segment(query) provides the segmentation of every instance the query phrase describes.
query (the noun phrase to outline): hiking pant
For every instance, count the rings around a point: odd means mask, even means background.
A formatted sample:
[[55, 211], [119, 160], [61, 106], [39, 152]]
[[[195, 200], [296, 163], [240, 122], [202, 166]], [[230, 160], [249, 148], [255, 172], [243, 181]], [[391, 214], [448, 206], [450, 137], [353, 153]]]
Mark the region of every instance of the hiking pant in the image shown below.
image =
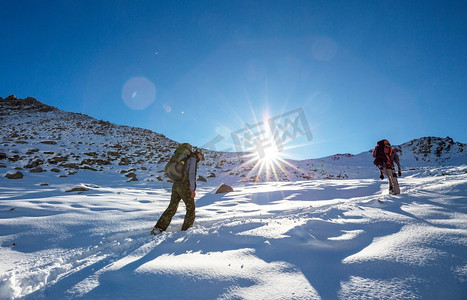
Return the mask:
[[169, 225], [178, 208], [180, 200], [184, 201], [186, 208], [186, 213], [183, 224], [181, 230], [186, 230], [192, 226], [194, 222], [195, 218], [195, 203], [194, 198], [191, 198], [189, 186], [189, 183], [185, 182], [174, 182], [172, 189], [171, 199], [169, 205], [159, 219], [155, 227], [159, 228], [163, 231], [165, 231]]
[[393, 167], [382, 167], [381, 170], [383, 173], [383, 174], [387, 176], [389, 181], [389, 190], [394, 194], [400, 194], [400, 188], [398, 183], [397, 176]]

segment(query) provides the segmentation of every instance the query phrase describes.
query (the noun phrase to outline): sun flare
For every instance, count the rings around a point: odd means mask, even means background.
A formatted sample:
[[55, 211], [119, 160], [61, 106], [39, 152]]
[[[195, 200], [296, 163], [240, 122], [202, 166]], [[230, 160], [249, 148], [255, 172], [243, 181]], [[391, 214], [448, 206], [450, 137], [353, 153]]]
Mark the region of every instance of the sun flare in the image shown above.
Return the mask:
[[260, 178], [267, 180], [279, 181], [288, 178], [289, 176], [290, 169], [296, 169], [296, 167], [289, 162], [284, 159], [284, 153], [271, 144], [270, 146], [264, 148], [260, 151], [251, 153], [246, 156], [247, 160], [245, 164], [246, 165], [252, 164], [253, 166], [248, 175], [249, 179], [253, 177], [257, 180], [260, 180]]
[[277, 161], [280, 156], [280, 151], [278, 151], [276, 147], [270, 147], [265, 149], [264, 150], [264, 156], [259, 158], [259, 159], [257, 160], [262, 161], [265, 163], [271, 163], [275, 161]]

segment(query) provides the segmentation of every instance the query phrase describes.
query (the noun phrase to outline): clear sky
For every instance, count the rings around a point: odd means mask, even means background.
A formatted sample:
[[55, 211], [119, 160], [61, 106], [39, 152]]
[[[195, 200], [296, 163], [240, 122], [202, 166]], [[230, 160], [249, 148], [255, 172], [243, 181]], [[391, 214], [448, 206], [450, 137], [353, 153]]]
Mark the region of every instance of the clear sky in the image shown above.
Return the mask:
[[[459, 142], [467, 142], [465, 121], [467, 113], [467, 1], [140, 1], [10, 1], [0, 0], [0, 96], [16, 95], [21, 98], [30, 96], [66, 111], [78, 112], [115, 123], [145, 128], [161, 133], [175, 140], [201, 146], [211, 142], [217, 150], [236, 150], [235, 137], [252, 141], [251, 136], [246, 136], [245, 123], [263, 133], [282, 121], [278, 130], [290, 129], [283, 153], [297, 159], [315, 158], [338, 153], [357, 153], [372, 148], [378, 139], [385, 138], [396, 144], [424, 136], [450, 136]], [[261, 145], [267, 148], [275, 143], [270, 141]]]

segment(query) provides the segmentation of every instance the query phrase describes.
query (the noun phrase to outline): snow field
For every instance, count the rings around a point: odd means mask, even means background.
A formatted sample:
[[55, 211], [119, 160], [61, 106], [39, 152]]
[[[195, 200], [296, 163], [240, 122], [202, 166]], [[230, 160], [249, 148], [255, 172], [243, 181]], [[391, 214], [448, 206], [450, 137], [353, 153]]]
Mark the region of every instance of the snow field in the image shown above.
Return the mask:
[[[186, 232], [180, 232], [185, 210], [182, 202], [167, 232], [155, 237], [149, 236], [149, 231], [168, 204], [170, 196], [170, 184], [154, 182], [123, 183], [119, 180], [89, 172], [65, 185], [43, 175], [26, 179], [20, 183], [3, 179], [0, 186], [0, 298], [62, 298], [106, 299], [141, 298], [164, 299], [186, 298], [195, 299], [355, 299], [464, 299], [467, 294], [467, 207], [466, 202], [467, 166], [416, 170], [400, 179], [402, 194], [394, 197], [387, 194], [387, 181], [368, 179], [326, 180], [237, 184], [232, 193], [218, 195], [211, 193], [216, 185], [199, 185], [195, 226]], [[89, 191], [66, 193], [67, 188], [78, 184], [87, 185]], [[50, 186], [39, 186], [46, 179]]]

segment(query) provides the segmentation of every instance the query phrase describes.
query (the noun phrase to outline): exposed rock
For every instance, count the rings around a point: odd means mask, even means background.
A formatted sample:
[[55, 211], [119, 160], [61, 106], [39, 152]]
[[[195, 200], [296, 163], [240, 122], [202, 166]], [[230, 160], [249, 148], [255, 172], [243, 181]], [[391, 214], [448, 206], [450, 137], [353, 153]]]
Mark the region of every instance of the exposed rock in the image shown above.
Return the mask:
[[126, 157], [124, 157], [124, 159], [123, 157], [119, 163], [119, 165], [128, 165], [130, 164], [130, 160]]
[[78, 164], [74, 163], [67, 163], [65, 164], [63, 163], [59, 165], [62, 167], [73, 169], [79, 169], [79, 168]]
[[167, 158], [160, 158], [157, 163], [158, 164], [165, 162], [168, 162], [170, 160]]
[[81, 161], [80, 165], [109, 165], [111, 164], [108, 160], [98, 159], [85, 159]]
[[5, 99], [1, 102], [9, 106], [9, 109], [16, 110], [36, 110], [41, 112], [45, 112], [58, 110], [57, 108], [44, 104], [32, 97], [28, 97], [24, 99], [18, 99], [15, 95], [11, 95]]
[[6, 168], [6, 165], [2, 163], [0, 163], [0, 168]]
[[135, 173], [131, 172], [125, 175], [125, 176], [129, 178], [128, 182], [129, 180], [129, 182], [134, 181], [138, 181], [138, 180]]
[[213, 173], [211, 173], [206, 177], [209, 178], [214, 178], [217, 176]]
[[49, 184], [47, 183], [41, 183], [40, 186], [49, 186]]
[[17, 171], [16, 173], [7, 173], [5, 176], [6, 178], [11, 179], [22, 179], [24, 176], [21, 172]]
[[39, 149], [29, 149], [26, 154], [31, 155], [39, 151]]
[[98, 171], [98, 169], [93, 168], [87, 165], [85, 165], [81, 168], [84, 169], [94, 171]]
[[225, 193], [233, 192], [234, 191], [233, 188], [225, 184], [222, 184], [218, 189], [216, 192], [216, 194]]
[[55, 141], [50, 140], [47, 140], [43, 141], [38, 142], [42, 144], [56, 145], [58, 143]]
[[197, 181], [206, 182], [207, 182], [206, 178], [202, 177], [204, 176], [199, 175]]
[[120, 157], [119, 156], [121, 155], [117, 152], [113, 151], [109, 151], [106, 153], [110, 156]]
[[53, 168], [49, 171], [57, 173], [61, 171], [61, 170], [57, 168]]
[[331, 159], [335, 161], [336, 161], [342, 158], [348, 158], [353, 157], [353, 155], [348, 153], [344, 153], [346, 154], [337, 154], [332, 156]]
[[35, 173], [41, 173], [46, 171], [41, 167], [36, 167], [38, 168], [34, 168], [30, 170], [30, 172]]
[[12, 95], [11, 95], [4, 99], [6, 101], [11, 101], [18, 100], [18, 99], [14, 94]]
[[2, 152], [0, 152], [0, 159], [6, 159], [7, 157], [6, 153]]
[[29, 169], [31, 168], [35, 168], [44, 163], [43, 162], [43, 161], [39, 159], [34, 159], [36, 160], [32, 160], [26, 165], [24, 167]]
[[158, 181], [163, 181], [163, 178], [160, 176], [158, 176], [156, 177]]
[[66, 191], [67, 192], [84, 192], [89, 190], [88, 188], [81, 186], [77, 187], [75, 187], [71, 189]]

